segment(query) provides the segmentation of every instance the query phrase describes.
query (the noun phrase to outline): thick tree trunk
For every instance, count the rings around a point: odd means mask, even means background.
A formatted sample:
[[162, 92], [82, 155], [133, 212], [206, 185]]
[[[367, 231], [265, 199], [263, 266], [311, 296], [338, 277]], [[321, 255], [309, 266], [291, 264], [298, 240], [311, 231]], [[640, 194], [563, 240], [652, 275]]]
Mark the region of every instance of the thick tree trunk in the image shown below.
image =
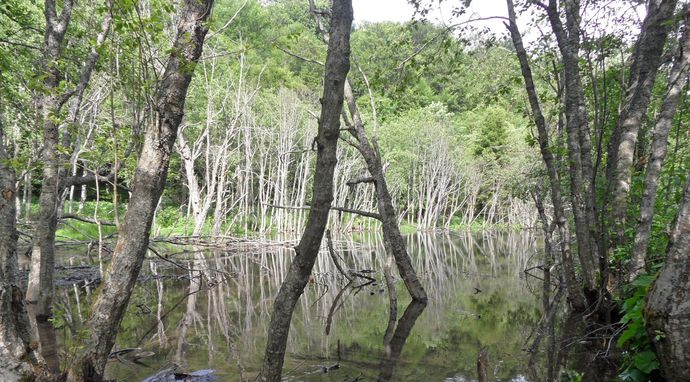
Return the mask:
[[321, 100], [322, 106], [316, 142], [318, 148], [313, 188], [313, 198], [307, 224], [301, 239], [295, 250], [296, 254], [275, 300], [269, 328], [264, 362], [260, 377], [262, 381], [280, 382], [291, 320], [294, 308], [307, 283], [319, 251], [333, 198], [333, 178], [337, 159], [336, 155], [340, 129], [340, 119], [343, 103], [343, 91], [350, 65], [350, 36], [353, 14], [351, 0], [334, 0], [331, 9], [331, 25], [325, 71], [323, 96]]
[[49, 374], [42, 359], [35, 346], [32, 346], [31, 332], [27, 313], [24, 303], [24, 296], [17, 280], [18, 264], [17, 254], [16, 205], [15, 171], [6, 165], [8, 158], [4, 143], [3, 128], [0, 124], [0, 366], [0, 380], [7, 381], [29, 380], [33, 378], [44, 380], [49, 378]]
[[570, 237], [562, 197], [561, 186], [554, 157], [549, 146], [549, 138], [546, 123], [540, 105], [527, 54], [524, 48], [521, 36], [516, 23], [516, 17], [512, 0], [507, 0], [510, 22], [509, 28], [513, 42], [520, 64], [522, 73], [532, 112], [532, 116], [537, 127], [541, 154], [548, 173], [552, 204], [554, 209], [554, 219], [558, 229], [560, 240], [561, 255], [568, 292], [568, 297], [571, 304], [575, 309], [584, 309], [586, 305], [575, 271], [575, 267], [570, 248]]
[[193, 69], [201, 54], [205, 36], [208, 30], [207, 21], [210, 16], [213, 0], [186, 0], [177, 27], [176, 37], [161, 82], [158, 87], [155, 101], [156, 123], [148, 129], [132, 183], [132, 194], [110, 265], [104, 276], [101, 287], [86, 325], [89, 336], [85, 341], [83, 353], [69, 366], [67, 381], [102, 380], [107, 359], [112, 347], [148, 247], [150, 230], [156, 206], [164, 188], [170, 159], [179, 126], [183, 117], [186, 95], [193, 73]]
[[375, 186], [379, 212], [381, 219], [385, 250], [394, 257], [399, 273], [414, 301], [427, 301], [427, 295], [417, 276], [408, 254], [405, 241], [400, 232], [396, 213], [386, 181], [380, 154], [376, 142], [372, 144], [366, 134], [362, 120], [353, 95], [351, 86], [348, 79], [345, 85], [345, 98], [351, 115], [353, 119], [353, 134], [358, 142], [358, 148], [364, 159]]
[[665, 264], [659, 276], [648, 294], [644, 314], [646, 322], [648, 335], [652, 339], [662, 371], [667, 380], [676, 382], [681, 381], [690, 381], [690, 335], [690, 290], [690, 173], [688, 178], [679, 209], [676, 222], [671, 235]]
[[610, 142], [615, 147], [610, 153], [609, 163], [610, 169], [610, 175], [614, 177], [612, 208], [612, 216], [615, 226], [616, 244], [621, 245], [625, 243], [625, 223], [626, 219], [634, 153], [638, 134], [642, 120], [647, 110], [652, 94], [652, 90], [661, 61], [663, 50], [671, 25], [671, 21], [677, 0], [651, 0], [648, 5], [647, 12], [637, 44], [631, 69], [631, 79], [624, 104], [619, 116], [619, 122], [613, 137], [618, 138], [620, 142]]
[[668, 135], [672, 127], [674, 118], [683, 88], [690, 58], [690, 12], [688, 12], [684, 23], [685, 29], [679, 41], [678, 54], [669, 75], [666, 96], [654, 128], [650, 156], [647, 165], [643, 189], [643, 193], [634, 242], [632, 262], [629, 278], [631, 280], [645, 270], [646, 265], [645, 261], [651, 230], [659, 180], [661, 172], [661, 168], [666, 156], [668, 143]]

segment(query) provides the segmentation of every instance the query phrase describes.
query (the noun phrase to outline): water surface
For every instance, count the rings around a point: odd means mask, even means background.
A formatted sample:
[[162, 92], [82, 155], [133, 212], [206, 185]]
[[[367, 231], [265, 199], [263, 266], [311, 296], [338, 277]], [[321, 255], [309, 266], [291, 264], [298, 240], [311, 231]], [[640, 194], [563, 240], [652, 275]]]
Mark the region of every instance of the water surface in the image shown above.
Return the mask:
[[[387, 353], [383, 344], [389, 313], [388, 297], [382, 271], [386, 260], [379, 235], [367, 233], [335, 237], [335, 246], [344, 268], [355, 270], [375, 281], [359, 288], [342, 289], [348, 282], [338, 271], [325, 249], [319, 256], [310, 282], [293, 316], [283, 379], [290, 381], [468, 381], [477, 379], [476, 357], [482, 348], [488, 350], [491, 381], [528, 381], [526, 343], [540, 317], [538, 280], [525, 277], [524, 270], [536, 264], [538, 258], [534, 237], [528, 233], [503, 233], [487, 232], [482, 234], [452, 233], [417, 233], [406, 236], [413, 262], [429, 295], [428, 307], [408, 306], [410, 300], [396, 272], [399, 326]], [[126, 357], [115, 358], [108, 363], [107, 377], [123, 381], [141, 380], [175, 364], [180, 372], [212, 368], [223, 381], [251, 380], [260, 370], [272, 303], [294, 253], [290, 247], [295, 240], [285, 239], [263, 247], [254, 246], [229, 252], [203, 251], [176, 254], [168, 247], [169, 255], [178, 265], [155, 258], [143, 264], [146, 275], [133, 296], [116, 345], [116, 349], [139, 348], [155, 355], [133, 361]], [[62, 290], [63, 307], [76, 322], [84, 309], [78, 309], [77, 295], [83, 307], [86, 298], [84, 288], [66, 288]], [[354, 285], [366, 284], [369, 279], [357, 278]], [[69, 330], [63, 329], [63, 341], [69, 341]]]

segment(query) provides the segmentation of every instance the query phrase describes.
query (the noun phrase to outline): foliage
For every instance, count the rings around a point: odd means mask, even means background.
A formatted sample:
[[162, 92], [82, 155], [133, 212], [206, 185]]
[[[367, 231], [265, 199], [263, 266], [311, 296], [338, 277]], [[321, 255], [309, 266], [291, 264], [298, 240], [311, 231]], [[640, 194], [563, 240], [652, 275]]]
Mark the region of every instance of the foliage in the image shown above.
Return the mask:
[[625, 348], [629, 351], [624, 367], [624, 371], [621, 374], [621, 378], [626, 381], [644, 381], [648, 380], [650, 374], [659, 369], [659, 365], [646, 329], [643, 314], [645, 295], [656, 278], [656, 274], [644, 274], [633, 281], [630, 285], [632, 295], [623, 302], [621, 309], [624, 314], [620, 322], [625, 325], [625, 329], [617, 341], [618, 347]]

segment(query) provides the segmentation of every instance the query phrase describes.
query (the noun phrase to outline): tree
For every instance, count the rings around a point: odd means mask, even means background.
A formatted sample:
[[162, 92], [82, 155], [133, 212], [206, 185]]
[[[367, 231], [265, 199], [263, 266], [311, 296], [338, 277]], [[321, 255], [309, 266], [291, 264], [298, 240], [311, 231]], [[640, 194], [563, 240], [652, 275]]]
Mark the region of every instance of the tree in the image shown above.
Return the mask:
[[537, 127], [540, 151], [548, 174], [552, 204], [554, 211], [554, 222], [558, 228], [561, 245], [561, 260], [564, 266], [564, 271], [567, 282], [566, 284], [571, 304], [575, 309], [584, 309], [586, 304], [582, 293], [579, 289], [576, 276], [575, 267], [572, 257], [570, 245], [570, 235], [568, 229], [568, 223], [565, 213], [564, 202], [562, 198], [561, 186], [554, 156], [550, 145], [546, 122], [542, 111], [527, 54], [523, 44], [521, 35], [516, 22], [516, 16], [512, 0], [507, 0], [509, 16], [509, 22], [508, 26], [515, 49], [519, 60], [532, 113], [532, 117]]
[[647, 332], [653, 343], [664, 376], [670, 381], [688, 381], [690, 377], [687, 372], [690, 368], [690, 357], [687, 352], [690, 347], [690, 338], [687, 334], [690, 330], [690, 267], [690, 174], [688, 174], [688, 181], [684, 190], [675, 224], [672, 230], [664, 266], [662, 270], [647, 296], [644, 312], [646, 323]]
[[7, 381], [14, 381], [35, 378], [42, 380], [47, 380], [49, 375], [46, 365], [38, 350], [34, 345], [31, 335], [30, 323], [24, 301], [24, 296], [17, 277], [19, 267], [17, 257], [16, 202], [17, 194], [15, 184], [15, 171], [11, 166], [7, 149], [2, 118], [0, 116], [0, 362], [3, 366], [0, 372], [0, 378]]
[[201, 55], [204, 41], [208, 28], [207, 21], [211, 15], [213, 0], [185, 0], [177, 24], [176, 36], [161, 79], [157, 86], [154, 104], [156, 119], [147, 129], [143, 146], [131, 186], [132, 194], [111, 262], [103, 278], [100, 292], [96, 298], [86, 325], [88, 336], [84, 342], [84, 348], [68, 368], [67, 381], [102, 380], [107, 359], [113, 345], [148, 248], [150, 230], [157, 204], [165, 186], [170, 161], [179, 127], [183, 117], [185, 100], [195, 67]]
[[655, 208], [657, 192], [662, 166], [666, 157], [669, 133], [671, 131], [683, 88], [687, 83], [686, 76], [690, 54], [690, 9], [684, 8], [685, 15], [684, 30], [678, 42], [676, 57], [668, 77], [668, 83], [665, 97], [652, 134], [652, 141], [649, 158], [646, 168], [643, 189], [643, 196], [640, 205], [640, 213], [635, 235], [631, 264], [632, 268], [629, 272], [629, 279], [633, 279], [646, 269], [646, 256]]
[[315, 142], [317, 146], [317, 156], [311, 208], [306, 226], [299, 243], [295, 249], [296, 253], [274, 303], [263, 366], [260, 377], [262, 381], [279, 382], [281, 378], [287, 340], [292, 316], [295, 306], [307, 283], [319, 251], [326, 226], [333, 198], [333, 179], [337, 158], [337, 145], [340, 134], [340, 117], [343, 106], [345, 84], [350, 65], [350, 37], [353, 14], [351, 0], [333, 0], [330, 16], [330, 27], [327, 58], [326, 58], [322, 104], [318, 133]]
[[45, 0], [44, 6], [45, 20], [44, 52], [46, 61], [43, 65], [43, 86], [40, 90], [36, 102], [43, 132], [42, 160], [43, 164], [41, 190], [39, 199], [40, 213], [32, 246], [32, 262], [26, 296], [28, 302], [36, 305], [35, 314], [38, 321], [46, 321], [52, 316], [52, 306], [55, 258], [55, 237], [60, 211], [62, 190], [69, 186], [95, 181], [97, 176], [68, 179], [61, 163], [65, 157], [60, 153], [60, 146], [66, 142], [60, 142], [61, 124], [61, 109], [74, 97], [69, 109], [70, 122], [75, 121], [80, 108], [83, 95], [99, 57], [97, 47], [103, 44], [109, 31], [112, 18], [112, 4], [108, 2], [108, 12], [104, 18], [101, 32], [97, 37], [95, 46], [85, 60], [78, 82], [74, 87], [65, 90], [62, 82], [61, 61], [63, 57], [64, 40], [71, 20], [74, 0], [67, 0], [61, 4], [62, 8], [58, 16], [57, 3], [53, 0]]

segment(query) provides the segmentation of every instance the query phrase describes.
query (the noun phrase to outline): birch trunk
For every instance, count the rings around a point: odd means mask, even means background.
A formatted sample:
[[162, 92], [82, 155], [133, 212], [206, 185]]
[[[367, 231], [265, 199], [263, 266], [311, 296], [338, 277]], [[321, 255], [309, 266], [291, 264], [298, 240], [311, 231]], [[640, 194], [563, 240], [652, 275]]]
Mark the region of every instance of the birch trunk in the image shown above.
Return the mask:
[[618, 133], [614, 132], [614, 137], [619, 137], [619, 142], [612, 142], [617, 148], [611, 153], [616, 158], [609, 158], [609, 162], [615, 159], [615, 163], [610, 163], [613, 172], [614, 182], [612, 206], [612, 216], [616, 232], [616, 244], [621, 245], [625, 243], [625, 225], [632, 172], [633, 159], [639, 130], [652, 96], [652, 90], [662, 58], [663, 49], [670, 29], [671, 21], [677, 0], [651, 0], [648, 5], [647, 12], [637, 44], [631, 69], [631, 79], [624, 104], [619, 116]]
[[60, 15], [57, 14], [57, 3], [53, 0], [44, 0], [44, 11], [46, 26], [44, 37], [44, 54], [47, 60], [44, 66], [45, 78], [42, 91], [37, 100], [43, 133], [42, 159], [43, 163], [41, 192], [39, 198], [39, 218], [36, 224], [36, 230], [32, 248], [31, 266], [26, 296], [27, 303], [36, 305], [37, 320], [46, 321], [50, 317], [53, 293], [54, 251], [55, 233], [57, 225], [60, 196], [59, 184], [60, 180], [59, 141], [57, 118], [63, 104], [58, 91], [61, 75], [59, 67], [64, 38], [71, 19], [73, 0], [68, 0], [63, 3]]
[[186, 94], [193, 75], [193, 69], [201, 54], [204, 39], [208, 30], [207, 21], [210, 16], [213, 0], [186, 0], [177, 27], [176, 37], [155, 97], [156, 123], [148, 129], [132, 183], [132, 194], [110, 265], [103, 278], [99, 293], [92, 307], [92, 311], [86, 325], [89, 336], [85, 339], [83, 352], [68, 368], [67, 381], [102, 380], [108, 355], [112, 347], [148, 247], [150, 230], [156, 207], [165, 185], [169, 163], [178, 129], [183, 117]]
[[634, 242], [632, 262], [632, 267], [629, 277], [630, 281], [646, 269], [645, 259], [650, 236], [659, 180], [662, 166], [666, 156], [668, 144], [668, 136], [672, 126], [684, 84], [690, 58], [690, 13], [686, 13], [686, 18], [684, 23], [685, 29], [679, 41], [678, 54], [669, 75], [666, 96], [654, 128], [650, 156], [646, 170], [643, 188], [643, 193]]

